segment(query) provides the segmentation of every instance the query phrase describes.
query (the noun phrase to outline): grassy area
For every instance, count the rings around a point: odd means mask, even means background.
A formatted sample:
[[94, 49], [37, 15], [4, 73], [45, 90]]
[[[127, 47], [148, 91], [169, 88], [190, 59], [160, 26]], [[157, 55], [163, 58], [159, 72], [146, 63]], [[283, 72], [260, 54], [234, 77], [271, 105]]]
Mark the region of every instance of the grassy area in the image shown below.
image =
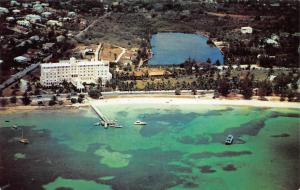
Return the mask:
[[165, 79], [164, 78], [158, 79], [139, 80], [136, 80], [136, 86], [137, 90], [144, 90], [147, 83], [151, 84], [155, 84], [156, 86], [163, 83], [166, 85], [170, 84], [171, 88], [173, 89], [176, 85], [177, 82], [182, 83], [184, 80], [186, 83], [190, 83], [197, 79], [194, 77], [182, 77], [178, 79], [173, 78]]

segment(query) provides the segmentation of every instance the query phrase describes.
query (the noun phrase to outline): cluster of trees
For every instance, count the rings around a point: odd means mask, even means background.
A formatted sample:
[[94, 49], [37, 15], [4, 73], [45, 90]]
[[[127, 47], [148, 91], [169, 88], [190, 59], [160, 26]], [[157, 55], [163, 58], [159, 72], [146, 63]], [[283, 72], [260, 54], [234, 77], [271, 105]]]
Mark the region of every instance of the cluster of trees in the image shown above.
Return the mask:
[[255, 81], [253, 75], [248, 75], [243, 79], [238, 82], [238, 88], [231, 88], [233, 87], [227, 77], [222, 78], [219, 81], [217, 90], [221, 95], [226, 96], [231, 92], [235, 90], [244, 96], [245, 99], [250, 99], [254, 94], [254, 90], [256, 90], [255, 95], [262, 97], [269, 96], [273, 94], [281, 96], [282, 101], [287, 97], [289, 101], [300, 101], [300, 93], [298, 93], [298, 86], [297, 82], [299, 79], [299, 75], [293, 74], [287, 75], [282, 73], [276, 77], [272, 82], [268, 80], [259, 81]]
[[[205, 65], [199, 66], [193, 61], [191, 60], [178, 67], [169, 68], [168, 70], [170, 74], [161, 78], [160, 80], [149, 80], [149, 77], [143, 77], [141, 81], [148, 80], [145, 84], [143, 89], [139, 89], [144, 85], [137, 85], [136, 78], [129, 75], [123, 74], [119, 76], [119, 80], [117, 80], [117, 86], [119, 90], [123, 91], [146, 90], [144, 91], [157, 90], [174, 90], [178, 89], [183, 90], [214, 90], [223, 96], [227, 96], [232, 92], [239, 93], [243, 95], [245, 99], [250, 99], [253, 95], [257, 95], [262, 98], [265, 96], [276, 95], [283, 96], [283, 100], [286, 96], [290, 102], [299, 99], [298, 87], [297, 83], [300, 77], [296, 70], [292, 70], [290, 73], [286, 74], [283, 72], [277, 76], [274, 80], [270, 80], [270, 75], [274, 72], [270, 68], [265, 80], [258, 80], [254, 78], [254, 73], [257, 72], [249, 67], [242, 69], [239, 67], [234, 70], [230, 65], [227, 69], [219, 70], [211, 65]], [[183, 80], [179, 79], [183, 77], [187, 79], [187, 76], [191, 76], [189, 80]]]
[[88, 93], [91, 98], [95, 99], [99, 99], [102, 95], [100, 90], [96, 89], [97, 90], [90, 90], [89, 93]]

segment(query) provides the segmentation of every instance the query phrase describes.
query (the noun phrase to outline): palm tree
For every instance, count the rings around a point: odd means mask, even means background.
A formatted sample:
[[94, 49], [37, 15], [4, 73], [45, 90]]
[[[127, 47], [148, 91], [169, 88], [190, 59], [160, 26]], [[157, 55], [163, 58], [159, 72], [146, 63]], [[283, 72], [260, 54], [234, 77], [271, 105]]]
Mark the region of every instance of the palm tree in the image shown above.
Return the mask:
[[16, 96], [12, 96], [10, 99], [10, 101], [12, 104], [16, 104], [17, 100]]

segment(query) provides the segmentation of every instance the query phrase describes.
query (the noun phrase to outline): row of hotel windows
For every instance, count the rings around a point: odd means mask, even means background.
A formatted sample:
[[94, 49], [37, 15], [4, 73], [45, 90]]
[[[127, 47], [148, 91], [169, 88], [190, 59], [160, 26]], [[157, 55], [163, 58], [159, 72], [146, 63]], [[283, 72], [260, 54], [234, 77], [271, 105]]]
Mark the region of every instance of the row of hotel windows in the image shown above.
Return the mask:
[[[57, 85], [55, 84], [59, 84], [64, 80], [55, 80], [49, 81], [47, 80], [43, 82], [43, 85], [46, 86], [50, 86], [54, 84]], [[94, 80], [91, 78], [89, 79], [85, 79], [88, 80]], [[102, 79], [107, 80], [106, 76], [105, 78]]]
[[92, 72], [96, 71], [100, 72], [98, 71], [105, 72], [109, 72], [109, 70], [107, 69], [96, 70], [94, 69], [79, 69], [77, 70], [73, 69], [75, 70], [70, 70], [56, 69], [57, 70], [52, 70], [45, 72], [48, 73], [54, 73], [59, 72], [57, 73], [61, 72], [68, 73], [77, 71], [80, 72]]
[[[99, 68], [103, 67], [106, 68], [107, 68], [108, 65], [78, 65], [80, 66], [72, 67], [73, 68], [77, 68], [75, 67], [80, 68], [84, 68], [82, 69], [87, 68], [93, 68], [93, 69], [98, 67]], [[44, 69], [70, 69], [71, 66], [51, 66], [49, 67], [41, 67]]]
[[[61, 73], [62, 74], [58, 73], [49, 73], [51, 74], [45, 73], [47, 74], [41, 75], [45, 78], [50, 78], [65, 77], [69, 77], [69, 74], [65, 74]], [[93, 72], [89, 73], [83, 74], [78, 74], [77, 76], [73, 75], [70, 76], [72, 77], [78, 77], [78, 76], [82, 77], [87, 76], [91, 76], [89, 75]], [[102, 73], [97, 73], [99, 74], [95, 76], [107, 76], [107, 73], [101, 72]]]

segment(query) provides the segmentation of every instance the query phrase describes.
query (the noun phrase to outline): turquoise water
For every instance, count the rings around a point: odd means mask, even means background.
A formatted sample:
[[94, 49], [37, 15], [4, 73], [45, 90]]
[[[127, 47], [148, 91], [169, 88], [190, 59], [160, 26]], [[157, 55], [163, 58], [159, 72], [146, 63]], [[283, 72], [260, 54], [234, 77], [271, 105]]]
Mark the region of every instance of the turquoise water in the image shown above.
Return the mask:
[[150, 40], [152, 48], [152, 51], [154, 54], [153, 58], [149, 60], [149, 65], [165, 65], [180, 64], [185, 62], [189, 58], [194, 59], [197, 61], [206, 61], [209, 57], [213, 63], [215, 63], [218, 59], [222, 65], [224, 61], [224, 56], [218, 48], [207, 45], [207, 38], [203, 36], [194, 34], [174, 33], [159, 33], [152, 36]]
[[[240, 107], [189, 105], [113, 105], [106, 104], [97, 107], [111, 119], [116, 119], [125, 128], [119, 129], [106, 129], [92, 125], [99, 119], [90, 108], [82, 108], [78, 110], [38, 111], [9, 114], [0, 114], [0, 186], [8, 185], [13, 189], [43, 189], [50, 190], [63, 188], [92, 190], [101, 189], [140, 190], [179, 189], [250, 190], [257, 189], [272, 190], [295, 189], [299, 188], [299, 110], [291, 109], [268, 109]], [[19, 144], [17, 140], [21, 134], [21, 130], [15, 130], [9, 127], [14, 123], [22, 125], [25, 137], [32, 142], [28, 145]], [[222, 143], [228, 134], [233, 134], [235, 138], [234, 144], [228, 147]], [[148, 122], [147, 126], [134, 126], [133, 123], [138, 119]]]

